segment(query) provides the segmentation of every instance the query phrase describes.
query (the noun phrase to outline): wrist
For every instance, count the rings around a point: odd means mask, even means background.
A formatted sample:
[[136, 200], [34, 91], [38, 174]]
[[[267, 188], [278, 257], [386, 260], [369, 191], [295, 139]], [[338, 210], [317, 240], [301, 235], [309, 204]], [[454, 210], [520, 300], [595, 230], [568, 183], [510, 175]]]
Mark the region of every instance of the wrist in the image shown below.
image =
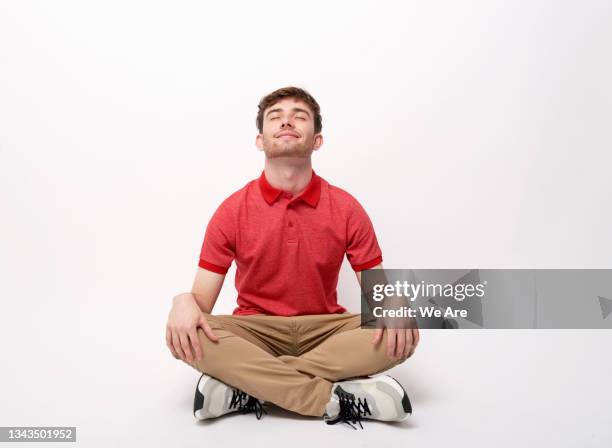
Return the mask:
[[195, 302], [195, 298], [192, 293], [183, 293], [178, 295], [173, 298], [173, 305], [181, 303], [190, 302], [196, 303]]

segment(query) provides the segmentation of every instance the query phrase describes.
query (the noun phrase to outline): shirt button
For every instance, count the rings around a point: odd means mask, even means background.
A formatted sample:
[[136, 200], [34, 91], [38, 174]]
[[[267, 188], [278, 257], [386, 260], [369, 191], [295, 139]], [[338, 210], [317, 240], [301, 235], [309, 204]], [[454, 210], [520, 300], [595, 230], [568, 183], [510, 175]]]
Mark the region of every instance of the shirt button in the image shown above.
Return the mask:
[[292, 227], [293, 225], [292, 221], [289, 221], [288, 223], [288, 227]]

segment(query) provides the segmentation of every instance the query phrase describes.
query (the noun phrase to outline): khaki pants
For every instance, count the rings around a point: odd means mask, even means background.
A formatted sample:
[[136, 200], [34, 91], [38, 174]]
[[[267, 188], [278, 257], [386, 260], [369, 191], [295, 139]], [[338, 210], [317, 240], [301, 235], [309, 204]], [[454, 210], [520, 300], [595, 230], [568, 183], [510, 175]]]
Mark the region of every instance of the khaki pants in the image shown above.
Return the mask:
[[309, 315], [291, 317], [260, 315], [239, 316], [229, 315], [206, 315], [207, 321], [220, 341], [214, 343], [206, 337], [202, 329], [198, 327], [198, 335], [204, 354], [202, 360], [194, 362], [191, 366], [257, 398], [303, 415], [322, 416], [330, 399], [333, 382], [345, 379], [375, 374], [391, 368], [405, 360], [389, 357], [386, 348], [386, 330], [382, 342], [372, 345], [373, 329], [360, 329], [360, 314], [345, 313], [341, 314]]

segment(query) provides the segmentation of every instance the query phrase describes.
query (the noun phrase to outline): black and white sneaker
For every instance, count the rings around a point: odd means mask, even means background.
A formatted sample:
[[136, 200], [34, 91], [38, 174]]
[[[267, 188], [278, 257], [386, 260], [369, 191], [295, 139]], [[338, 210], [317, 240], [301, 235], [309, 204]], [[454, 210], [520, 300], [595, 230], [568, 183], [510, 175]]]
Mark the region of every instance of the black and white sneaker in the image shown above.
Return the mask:
[[355, 429], [357, 423], [362, 428], [361, 419], [368, 419], [386, 421], [405, 421], [413, 411], [407, 393], [398, 381], [387, 375], [381, 375], [375, 377], [337, 382], [333, 387], [330, 401], [327, 405], [324, 419], [327, 424], [346, 423]]
[[196, 419], [201, 420], [218, 417], [226, 414], [235, 412], [246, 413], [254, 412], [258, 420], [261, 419], [262, 415], [266, 411], [262, 408], [264, 402], [253, 397], [238, 389], [228, 385], [209, 375], [202, 374], [198, 382], [195, 393], [194, 404], [194, 415]]

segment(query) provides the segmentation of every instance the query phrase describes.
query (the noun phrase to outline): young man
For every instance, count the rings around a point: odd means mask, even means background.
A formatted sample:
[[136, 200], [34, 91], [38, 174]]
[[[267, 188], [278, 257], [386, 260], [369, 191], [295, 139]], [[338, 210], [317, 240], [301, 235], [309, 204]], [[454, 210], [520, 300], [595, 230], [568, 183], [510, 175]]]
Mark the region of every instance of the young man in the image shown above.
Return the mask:
[[[304, 415], [323, 417], [328, 424], [339, 422], [359, 422], [363, 418], [390, 421], [403, 421], [412, 410], [405, 390], [396, 380], [386, 375], [368, 376], [388, 370], [411, 356], [419, 341], [418, 329], [362, 329], [360, 315], [349, 313], [337, 301], [336, 289], [339, 271], [345, 254], [360, 281], [362, 270], [382, 268], [382, 255], [369, 217], [355, 198], [321, 178], [312, 169], [311, 154], [322, 146], [322, 120], [318, 103], [308, 92], [296, 87], [285, 87], [268, 94], [258, 105], [256, 146], [265, 153], [265, 167], [259, 178], [251, 181], [223, 201], [208, 224], [200, 254], [199, 267], [191, 292], [174, 297], [166, 332], [167, 345], [172, 354], [203, 373], [198, 382], [194, 403], [194, 416], [201, 420], [237, 411], [254, 412], [260, 418], [264, 401]], [[210, 315], [232, 261], [236, 262], [235, 286], [238, 292], [237, 305], [232, 315]]]

